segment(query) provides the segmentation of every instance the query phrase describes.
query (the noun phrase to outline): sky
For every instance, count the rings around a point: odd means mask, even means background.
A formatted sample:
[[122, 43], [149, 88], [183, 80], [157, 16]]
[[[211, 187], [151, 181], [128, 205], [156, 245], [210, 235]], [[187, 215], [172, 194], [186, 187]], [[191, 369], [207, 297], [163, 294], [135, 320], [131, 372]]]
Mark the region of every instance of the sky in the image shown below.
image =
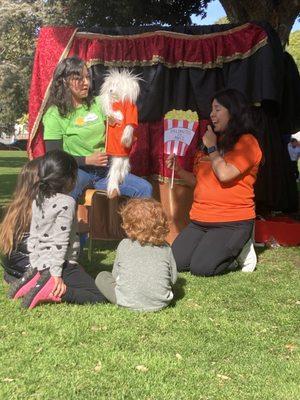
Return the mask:
[[[199, 25], [209, 25], [213, 24], [220, 18], [226, 16], [226, 14], [222, 6], [218, 0], [215, 0], [208, 4], [207, 11], [207, 17], [201, 20], [200, 17], [196, 17], [192, 18], [193, 22]], [[296, 21], [295, 22], [293, 26], [292, 31], [292, 32], [300, 29], [300, 22]]]

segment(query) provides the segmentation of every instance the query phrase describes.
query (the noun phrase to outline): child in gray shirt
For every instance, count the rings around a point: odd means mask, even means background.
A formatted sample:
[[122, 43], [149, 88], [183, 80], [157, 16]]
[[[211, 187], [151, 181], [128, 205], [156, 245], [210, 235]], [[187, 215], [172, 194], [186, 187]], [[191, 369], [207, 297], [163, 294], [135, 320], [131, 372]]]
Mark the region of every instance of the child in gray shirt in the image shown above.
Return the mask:
[[22, 306], [31, 309], [41, 303], [50, 302], [64, 302], [80, 304], [91, 303], [98, 303], [107, 301], [97, 288], [93, 279], [83, 269], [78, 263], [79, 247], [76, 218], [76, 202], [68, 193], [74, 188], [77, 177], [77, 164], [75, 159], [70, 155], [60, 150], [54, 150], [47, 153], [41, 160], [39, 164], [36, 198], [33, 202], [29, 237], [27, 243], [29, 265], [25, 274], [10, 287], [9, 296], [14, 299], [23, 298]]
[[123, 226], [128, 238], [121, 241], [117, 249], [117, 253], [113, 268], [112, 273], [105, 271], [99, 273], [96, 279], [96, 285], [103, 294], [110, 302], [138, 311], [157, 311], [167, 306], [173, 298], [172, 284], [176, 283], [177, 275], [176, 264], [170, 247], [165, 241], [169, 228], [167, 218], [160, 203], [152, 199], [130, 199], [121, 212]]

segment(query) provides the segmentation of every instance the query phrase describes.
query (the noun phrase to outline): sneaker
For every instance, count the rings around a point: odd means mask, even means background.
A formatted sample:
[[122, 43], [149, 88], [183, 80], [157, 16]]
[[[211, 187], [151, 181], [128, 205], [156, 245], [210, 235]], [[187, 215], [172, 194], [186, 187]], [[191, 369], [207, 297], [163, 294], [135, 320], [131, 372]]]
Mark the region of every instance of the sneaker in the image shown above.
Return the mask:
[[254, 247], [252, 238], [250, 238], [246, 243], [243, 248], [237, 259], [238, 262], [241, 267], [243, 272], [252, 272], [255, 270], [257, 262], [257, 258], [256, 253]]
[[59, 297], [53, 296], [51, 292], [52, 292], [55, 286], [55, 281], [48, 271], [41, 272], [40, 279], [36, 283], [36, 284], [27, 294], [23, 299], [22, 303], [22, 307], [31, 309], [38, 305], [42, 303], [61, 302], [61, 298]]
[[25, 273], [22, 278], [19, 279], [10, 286], [10, 289], [8, 293], [8, 297], [13, 299], [17, 299], [22, 297], [26, 295], [35, 285], [40, 277], [40, 274], [36, 268], [32, 268], [30, 267]]

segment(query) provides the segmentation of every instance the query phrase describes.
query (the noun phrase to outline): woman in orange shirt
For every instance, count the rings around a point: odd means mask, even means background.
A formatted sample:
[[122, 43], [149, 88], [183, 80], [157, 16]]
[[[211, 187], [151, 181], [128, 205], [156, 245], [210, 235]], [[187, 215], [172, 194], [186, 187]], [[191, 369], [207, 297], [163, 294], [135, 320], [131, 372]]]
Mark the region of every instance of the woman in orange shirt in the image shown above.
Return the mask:
[[[180, 178], [184, 179], [187, 184], [194, 187], [194, 198], [190, 213], [191, 222], [178, 236], [171, 247], [176, 261], [178, 270], [190, 270], [193, 275], [210, 276], [222, 273], [230, 267], [240, 255], [247, 242], [246, 252], [254, 250], [251, 240], [255, 216], [254, 191], [254, 185], [262, 155], [258, 142], [250, 130], [250, 117], [248, 105], [243, 95], [235, 89], [225, 89], [216, 94], [212, 102], [212, 110], [210, 115], [214, 130], [209, 125], [203, 139], [203, 143], [207, 150], [206, 154], [200, 153], [196, 156], [193, 173], [186, 171], [176, 164], [175, 169]], [[255, 268], [256, 256], [249, 265], [244, 265], [243, 271], [250, 271]], [[171, 168], [175, 157], [171, 154], [167, 161], [167, 166]]]

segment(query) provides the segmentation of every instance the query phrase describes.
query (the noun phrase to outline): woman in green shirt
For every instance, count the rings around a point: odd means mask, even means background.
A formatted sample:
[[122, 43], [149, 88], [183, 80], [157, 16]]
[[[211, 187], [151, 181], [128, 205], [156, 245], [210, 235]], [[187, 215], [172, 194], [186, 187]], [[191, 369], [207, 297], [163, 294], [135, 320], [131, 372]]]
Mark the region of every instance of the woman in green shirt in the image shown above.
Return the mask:
[[[99, 97], [93, 97], [90, 90], [90, 76], [86, 65], [84, 61], [75, 56], [62, 60], [56, 68], [50, 90], [50, 95], [46, 112], [43, 117], [44, 133], [44, 138], [47, 151], [54, 149], [61, 149], [74, 156], [79, 166], [77, 184], [71, 194], [76, 200], [86, 187], [105, 190], [107, 186], [107, 179], [109, 159], [104, 151], [105, 143], [105, 116], [102, 110]], [[152, 197], [152, 187], [150, 183], [143, 179], [132, 174], [128, 174], [120, 187], [121, 194], [131, 197]]]

